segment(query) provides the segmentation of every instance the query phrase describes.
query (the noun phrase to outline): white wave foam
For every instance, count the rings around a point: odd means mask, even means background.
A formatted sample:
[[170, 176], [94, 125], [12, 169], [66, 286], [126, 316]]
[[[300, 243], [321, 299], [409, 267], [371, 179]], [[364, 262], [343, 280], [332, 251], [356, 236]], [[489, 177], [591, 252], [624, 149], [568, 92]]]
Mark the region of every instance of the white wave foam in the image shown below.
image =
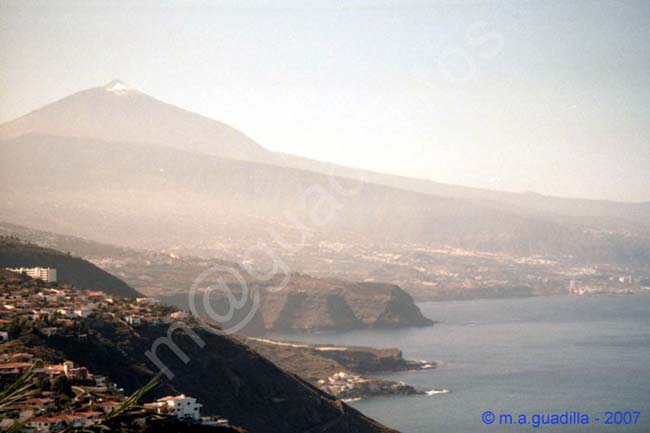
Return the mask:
[[431, 396], [441, 394], [445, 394], [449, 393], [449, 390], [447, 389], [432, 389], [434, 390], [425, 391], [426, 395]]

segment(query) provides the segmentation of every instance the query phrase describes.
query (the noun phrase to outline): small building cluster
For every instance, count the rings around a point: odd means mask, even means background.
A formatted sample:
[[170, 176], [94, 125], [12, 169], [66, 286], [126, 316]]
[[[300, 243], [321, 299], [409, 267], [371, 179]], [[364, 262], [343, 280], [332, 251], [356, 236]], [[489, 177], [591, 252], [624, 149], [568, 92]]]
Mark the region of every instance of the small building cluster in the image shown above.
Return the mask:
[[[60, 364], [49, 364], [40, 359], [35, 359], [33, 355], [28, 353], [19, 353], [10, 355], [4, 354], [0, 355], [0, 378], [4, 379], [4, 382], [17, 379], [21, 375], [27, 371], [31, 371], [35, 378], [47, 378], [53, 380], [60, 376], [64, 376], [71, 381], [83, 382], [85, 384], [91, 383], [97, 386], [106, 386], [105, 378], [103, 376], [94, 376], [86, 367], [75, 365], [73, 361], [67, 360]], [[21, 359], [18, 363], [13, 359]], [[96, 377], [99, 383], [95, 383]]]
[[[62, 430], [67, 427], [84, 427], [94, 423], [107, 413], [107, 408], [116, 407], [123, 398], [123, 391], [109, 381], [105, 376], [93, 374], [87, 367], [79, 366], [69, 360], [59, 364], [51, 364], [28, 353], [0, 354], [0, 382], [4, 387], [29, 371], [36, 382], [49, 384], [38, 391], [39, 395], [9, 406], [11, 415], [4, 418], [0, 423], [0, 427], [9, 427], [22, 423], [26, 423], [22, 431], [51, 432]], [[57, 387], [57, 383], [65, 383], [64, 388], [69, 388], [70, 392], [75, 392], [76, 403], [67, 404], [68, 399], [62, 399], [62, 390]]]
[[415, 389], [402, 381], [396, 382], [375, 378], [370, 378], [343, 371], [339, 371], [331, 375], [325, 379], [317, 380], [316, 385], [322, 390], [344, 400], [360, 398], [369, 396], [406, 395], [418, 393]]
[[572, 279], [569, 282], [568, 294], [572, 296], [604, 295], [619, 294], [629, 294], [650, 291], [650, 281], [642, 279], [636, 279], [631, 275], [619, 275], [597, 274], [595, 275], [590, 275], [590, 278]]
[[87, 335], [77, 329], [80, 322], [94, 315], [108, 315], [132, 326], [153, 325], [164, 323], [171, 323], [189, 318], [186, 312], [178, 311], [172, 307], [161, 305], [156, 298], [139, 298], [135, 299], [121, 298], [117, 299], [100, 291], [91, 291], [75, 288], [69, 285], [58, 286], [57, 284], [39, 279], [28, 278], [23, 274], [21, 275], [13, 274], [17, 280], [13, 283], [4, 279], [0, 280], [0, 343], [11, 340], [11, 334], [4, 329], [13, 320], [32, 320], [40, 333], [47, 337], [62, 337], [87, 338]]
[[337, 372], [321, 382], [319, 385], [324, 385], [324, 388], [333, 395], [343, 395], [352, 390], [361, 383], [366, 382], [366, 380], [360, 376], [344, 372]]

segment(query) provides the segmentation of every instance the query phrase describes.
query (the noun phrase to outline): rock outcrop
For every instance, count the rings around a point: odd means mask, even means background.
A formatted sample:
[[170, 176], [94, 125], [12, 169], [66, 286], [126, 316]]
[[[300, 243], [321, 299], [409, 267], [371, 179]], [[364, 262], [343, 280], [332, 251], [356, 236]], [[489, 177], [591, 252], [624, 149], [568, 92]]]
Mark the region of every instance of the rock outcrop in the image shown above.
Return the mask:
[[261, 311], [266, 329], [281, 332], [326, 331], [368, 328], [380, 328], [410, 326], [429, 326], [434, 322], [423, 316], [410, 295], [396, 285], [377, 283], [358, 283], [339, 280], [315, 278], [301, 274], [293, 274], [287, 286], [278, 291], [270, 290], [262, 290], [261, 303]]

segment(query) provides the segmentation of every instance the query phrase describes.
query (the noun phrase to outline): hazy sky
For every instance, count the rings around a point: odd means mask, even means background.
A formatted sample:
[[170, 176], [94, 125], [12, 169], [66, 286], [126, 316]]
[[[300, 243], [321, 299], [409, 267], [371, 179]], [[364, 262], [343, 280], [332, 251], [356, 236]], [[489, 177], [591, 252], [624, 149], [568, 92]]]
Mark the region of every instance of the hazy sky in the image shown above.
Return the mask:
[[650, 1], [638, 1], [328, 1], [247, 1], [165, 2], [162, 8], [152, 2], [86, 1], [0, 1], [0, 121], [7, 121], [76, 91], [105, 84], [116, 77], [156, 98], [229, 123], [270, 149], [380, 171], [486, 188], [631, 201], [650, 201]]

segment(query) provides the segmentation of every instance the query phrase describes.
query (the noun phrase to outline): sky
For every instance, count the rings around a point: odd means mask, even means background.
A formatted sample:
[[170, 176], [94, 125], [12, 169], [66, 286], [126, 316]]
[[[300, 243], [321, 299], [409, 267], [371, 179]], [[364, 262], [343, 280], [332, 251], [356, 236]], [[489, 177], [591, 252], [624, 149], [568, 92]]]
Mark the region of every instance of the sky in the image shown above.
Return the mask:
[[0, 122], [5, 122], [82, 89], [100, 86], [116, 79], [161, 100], [233, 125], [268, 149], [351, 166], [453, 184], [512, 191], [530, 191], [551, 195], [623, 201], [650, 201], [650, 1], [506, 1], [324, 0], [128, 2], [112, 1], [0, 1]]

